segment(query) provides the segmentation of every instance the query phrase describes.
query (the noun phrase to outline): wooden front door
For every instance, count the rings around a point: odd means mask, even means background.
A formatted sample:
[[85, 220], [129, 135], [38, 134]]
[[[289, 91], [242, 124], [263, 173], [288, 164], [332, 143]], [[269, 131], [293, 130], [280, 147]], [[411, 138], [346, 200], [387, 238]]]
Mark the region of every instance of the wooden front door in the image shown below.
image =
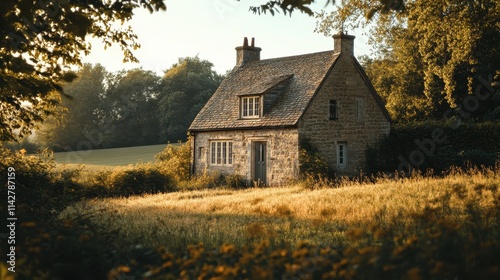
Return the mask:
[[253, 180], [257, 182], [259, 184], [266, 184], [266, 167], [267, 163], [266, 148], [266, 142], [254, 142], [253, 156], [254, 162], [254, 173]]

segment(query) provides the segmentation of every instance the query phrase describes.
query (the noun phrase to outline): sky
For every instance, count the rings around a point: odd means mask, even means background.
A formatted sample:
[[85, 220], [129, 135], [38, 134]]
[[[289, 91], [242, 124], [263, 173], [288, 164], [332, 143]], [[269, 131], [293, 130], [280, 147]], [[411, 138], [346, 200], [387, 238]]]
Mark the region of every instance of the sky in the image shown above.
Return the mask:
[[[171, 67], [181, 57], [196, 56], [214, 63], [214, 70], [221, 74], [233, 68], [236, 62], [236, 54], [235, 47], [243, 45], [243, 37], [255, 38], [255, 46], [262, 48], [261, 59], [271, 58], [317, 52], [333, 49], [333, 39], [314, 32], [317, 20], [299, 12], [294, 13], [291, 17], [282, 14], [270, 15], [257, 15], [248, 10], [251, 5], [255, 6], [267, 2], [267, 0], [166, 0], [167, 11], [162, 11], [151, 14], [144, 9], [138, 9], [135, 15], [129, 23], [138, 37], [141, 48], [134, 53], [141, 63], [122, 63], [123, 55], [119, 47], [112, 47], [105, 50], [99, 40], [91, 38], [92, 50], [91, 54], [83, 59], [84, 62], [97, 63], [104, 65], [107, 70], [113, 72], [124, 69], [129, 69], [141, 67], [146, 70], [151, 70], [162, 76], [163, 71]], [[356, 35], [354, 52], [357, 57], [364, 54], [369, 54], [368, 39], [367, 35], [363, 35], [363, 30], [347, 30], [350, 35]], [[311, 8], [316, 11], [320, 11], [324, 6], [326, 0], [320, 1]], [[335, 8], [330, 5], [325, 9], [329, 10]]]

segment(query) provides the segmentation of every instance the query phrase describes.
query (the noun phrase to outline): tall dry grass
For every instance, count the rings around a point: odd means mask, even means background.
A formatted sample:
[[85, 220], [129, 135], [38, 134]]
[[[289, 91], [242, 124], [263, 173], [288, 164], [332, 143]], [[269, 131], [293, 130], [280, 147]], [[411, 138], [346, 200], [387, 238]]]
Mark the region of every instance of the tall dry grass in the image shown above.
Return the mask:
[[[457, 170], [442, 178], [417, 175], [407, 178], [394, 179], [380, 178], [375, 183], [365, 184], [353, 182], [345, 182], [338, 188], [316, 188], [312, 190], [303, 182], [288, 187], [270, 188], [254, 188], [242, 190], [217, 189], [213, 190], [198, 190], [173, 193], [116, 198], [98, 199], [81, 202], [65, 210], [60, 217], [64, 219], [71, 219], [83, 215], [91, 215], [93, 223], [121, 233], [121, 238], [127, 243], [154, 247], [162, 245], [172, 248], [203, 242], [208, 248], [228, 243], [238, 246], [261, 240], [270, 240], [272, 244], [295, 243], [307, 241], [313, 244], [333, 244], [337, 246], [352, 245], [350, 235], [363, 234], [356, 230], [368, 231], [375, 225], [379, 228], [389, 228], [394, 232], [419, 234], [421, 224], [415, 223], [413, 217], [426, 213], [434, 214], [433, 221], [443, 219], [461, 226], [462, 234], [466, 235], [475, 230], [490, 235], [499, 235], [499, 203], [500, 167], [488, 169], [471, 169], [466, 172]], [[475, 219], [477, 215], [477, 224], [471, 224]]]

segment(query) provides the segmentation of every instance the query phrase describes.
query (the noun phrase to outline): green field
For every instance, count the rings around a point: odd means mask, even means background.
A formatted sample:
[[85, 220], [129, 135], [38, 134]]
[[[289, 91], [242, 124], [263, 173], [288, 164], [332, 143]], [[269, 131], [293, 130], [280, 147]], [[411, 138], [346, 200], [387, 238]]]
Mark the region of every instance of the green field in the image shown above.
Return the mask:
[[[168, 144], [159, 144], [161, 145], [156, 145], [132, 147], [105, 149], [80, 151], [62, 152], [54, 153], [54, 159], [57, 164], [68, 166], [84, 165], [91, 169], [108, 168], [112, 168], [120, 166], [125, 166], [133, 164], [150, 162], [154, 161], [154, 155], [162, 151]], [[179, 144], [171, 144], [175, 146]]]

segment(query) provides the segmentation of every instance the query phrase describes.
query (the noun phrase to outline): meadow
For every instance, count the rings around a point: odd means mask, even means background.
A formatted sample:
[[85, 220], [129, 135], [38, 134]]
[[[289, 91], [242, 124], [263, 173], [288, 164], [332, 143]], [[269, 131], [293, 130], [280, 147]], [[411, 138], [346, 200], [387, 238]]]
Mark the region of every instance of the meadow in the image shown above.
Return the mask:
[[[365, 279], [403, 278], [408, 279], [468, 279], [472, 278], [493, 279], [500, 275], [499, 251], [500, 227], [500, 165], [493, 168], [472, 168], [466, 171], [455, 169], [442, 176], [415, 174], [411, 177], [379, 178], [370, 184], [346, 180], [334, 185], [301, 181], [282, 187], [236, 189], [222, 188], [183, 191], [114, 198], [100, 198], [81, 201], [65, 209], [59, 216], [68, 222], [84, 215], [96, 228], [115, 233], [123, 246], [141, 248], [143, 256], [112, 270], [110, 275], [126, 274], [151, 279]], [[145, 255], [149, 256], [147, 261], [141, 260]]]
[[[167, 147], [151, 162], [122, 166], [95, 165], [96, 169], [81, 165], [69, 166], [54, 163], [49, 154], [41, 158], [20, 152], [0, 151], [7, 160], [4, 166], [16, 166], [16, 195], [25, 198], [18, 204], [24, 220], [18, 227], [18, 253], [22, 267], [16, 279], [108, 279], [500, 279], [500, 166], [462, 169], [453, 168], [440, 175], [415, 173], [410, 176], [399, 174], [358, 179], [307, 179], [279, 187], [251, 187], [235, 175], [206, 174], [189, 180], [189, 145]], [[0, 278], [8, 279], [4, 265], [0, 263]]]
[[[239, 246], [262, 240], [269, 240], [275, 244], [287, 243], [294, 244], [304, 241], [315, 244], [349, 245], [349, 239], [347, 235], [355, 229], [375, 226], [394, 229], [398, 234], [419, 231], [412, 217], [436, 209], [438, 219], [444, 219], [462, 226], [465, 234], [471, 225], [462, 225], [461, 221], [472, 215], [481, 215], [475, 226], [486, 232], [491, 228], [498, 234], [498, 218], [489, 212], [499, 207], [499, 194], [500, 172], [491, 169], [486, 172], [474, 171], [453, 173], [443, 178], [435, 178], [416, 175], [410, 178], [392, 179], [379, 179], [376, 183], [362, 184], [355, 182], [347, 182], [336, 188], [326, 188], [308, 189], [304, 182], [285, 187], [255, 188], [241, 190], [223, 189], [198, 190], [117, 198], [94, 199], [80, 202], [66, 209], [61, 215], [62, 219], [92, 213], [92, 222], [114, 230], [118, 230], [125, 241], [131, 244], [139, 244], [153, 248], [163, 244], [174, 249], [201, 242], [208, 247], [217, 247], [227, 243]], [[470, 212], [472, 206], [478, 213]]]

